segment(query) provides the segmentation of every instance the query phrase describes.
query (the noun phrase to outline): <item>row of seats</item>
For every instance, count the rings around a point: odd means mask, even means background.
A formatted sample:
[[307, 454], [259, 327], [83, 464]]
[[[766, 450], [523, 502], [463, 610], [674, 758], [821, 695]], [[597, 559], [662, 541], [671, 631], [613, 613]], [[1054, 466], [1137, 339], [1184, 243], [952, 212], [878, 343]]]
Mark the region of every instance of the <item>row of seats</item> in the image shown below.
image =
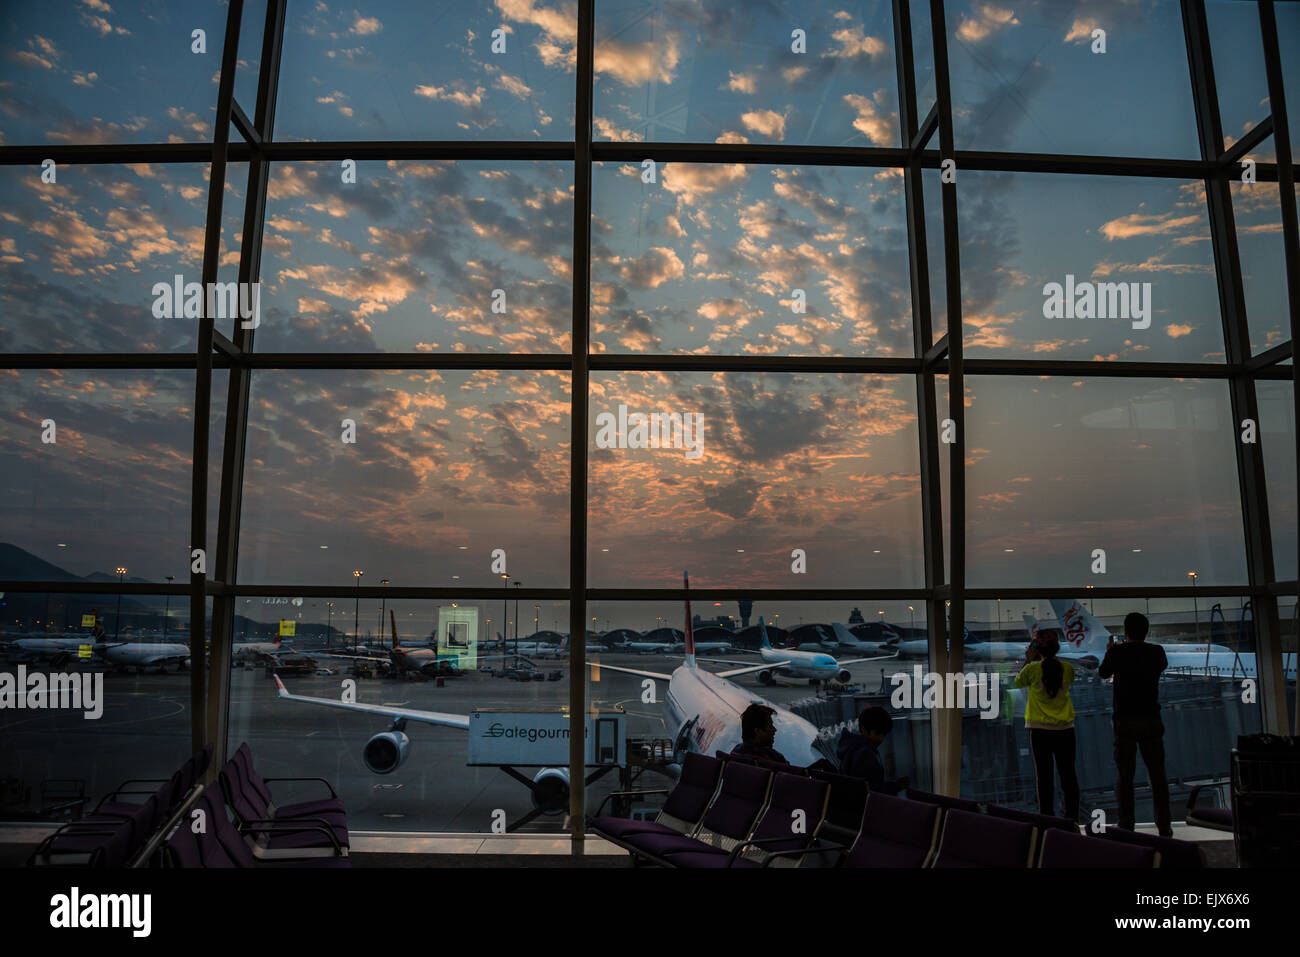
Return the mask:
[[119, 867], [134, 863], [160, 833], [173, 823], [173, 818], [194, 794], [211, 760], [212, 748], [208, 747], [190, 758], [168, 779], [130, 779], [104, 796], [88, 816], [65, 824], [42, 841], [27, 862], [31, 866]]
[[841, 866], [846, 867], [1144, 867], [1203, 868], [1204, 856], [1196, 844], [1109, 828], [1097, 837], [1081, 835], [1075, 822], [991, 805], [983, 810], [976, 802], [909, 789], [907, 799], [869, 791], [864, 781], [814, 769], [797, 769], [720, 753], [716, 758], [688, 753], [677, 785], [670, 791], [615, 792], [606, 798], [667, 794], [665, 803], [654, 821], [621, 819], [597, 814], [589, 818], [589, 829], [632, 853], [633, 859], [673, 867]]
[[[194, 868], [249, 868], [266, 866], [351, 867], [345, 807], [331, 785], [322, 778], [263, 778], [256, 769], [246, 742], [237, 749], [218, 775], [219, 789], [209, 787], [194, 803], [164, 845], [163, 863], [167, 866]], [[270, 783], [317, 781], [324, 785], [330, 796], [288, 805], [275, 805]]]

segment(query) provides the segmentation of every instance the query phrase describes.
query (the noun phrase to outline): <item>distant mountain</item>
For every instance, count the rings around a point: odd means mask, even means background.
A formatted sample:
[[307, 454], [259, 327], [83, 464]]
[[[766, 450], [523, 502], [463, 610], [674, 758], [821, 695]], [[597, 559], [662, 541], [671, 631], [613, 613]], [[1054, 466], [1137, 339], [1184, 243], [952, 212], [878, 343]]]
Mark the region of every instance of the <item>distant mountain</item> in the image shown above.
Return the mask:
[[79, 581], [83, 579], [38, 557], [11, 543], [0, 543], [0, 580], [28, 580]]

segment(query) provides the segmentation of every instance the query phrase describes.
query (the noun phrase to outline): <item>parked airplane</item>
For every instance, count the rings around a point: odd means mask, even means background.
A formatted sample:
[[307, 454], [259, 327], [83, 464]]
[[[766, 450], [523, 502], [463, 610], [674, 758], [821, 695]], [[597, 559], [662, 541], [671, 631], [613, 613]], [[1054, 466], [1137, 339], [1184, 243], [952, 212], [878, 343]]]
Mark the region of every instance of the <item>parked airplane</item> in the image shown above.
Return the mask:
[[[1188, 676], [1242, 678], [1258, 678], [1256, 656], [1253, 652], [1214, 651], [1212, 646], [1201, 645], [1199, 651], [1185, 651], [1183, 645], [1165, 645], [1168, 666], [1162, 677]], [[1076, 600], [1053, 599], [1051, 603], [1061, 625], [1065, 640], [1074, 650], [1074, 654], [1061, 653], [1060, 657], [1071, 660], [1077, 657], [1095, 658], [1098, 663], [1104, 658], [1106, 647], [1114, 636]], [[1285, 680], [1296, 680], [1296, 653], [1282, 655]]]
[[[760, 615], [759, 626], [761, 639], [759, 655], [767, 667], [757, 666], [758, 676], [761, 683], [771, 685], [777, 676], [808, 679], [813, 682], [835, 680], [845, 683], [852, 680], [852, 674], [842, 666], [878, 659], [874, 657], [857, 658], [839, 662], [831, 654], [793, 649], [773, 649], [769, 640], [764, 619]], [[715, 659], [700, 659], [725, 664], [740, 664], [736, 662]], [[888, 658], [896, 657], [892, 654], [879, 657]]]
[[[879, 655], [892, 656], [899, 641], [899, 636], [891, 629], [887, 634], [893, 636], [880, 641], [864, 640], [853, 634], [845, 625], [833, 622], [830, 626], [820, 625], [815, 626], [821, 638], [814, 642], [803, 642], [796, 646], [799, 651], [817, 651], [833, 653], [863, 652]], [[831, 634], [826, 634], [829, 627]]]
[[81, 648], [92, 644], [94, 640], [90, 635], [76, 636], [65, 635], [61, 636], [19, 638], [8, 642], [4, 646], [7, 658], [14, 663], [48, 661], [58, 667], [77, 659]]
[[[830, 743], [818, 739], [817, 729], [812, 723], [726, 679], [749, 673], [760, 673], [789, 663], [790, 659], [783, 658], [716, 673], [698, 667], [691, 623], [690, 598], [685, 601], [685, 661], [669, 675], [601, 663], [599, 668], [669, 682], [665, 702], [667, 713], [666, 723], [672, 731], [678, 761], [685, 751], [694, 751], [709, 755], [719, 750], [727, 752], [742, 742], [741, 715], [754, 702], [774, 709], [773, 721], [777, 731], [774, 747], [797, 766], [808, 766], [824, 758], [836, 764]], [[689, 581], [684, 574], [685, 587], [689, 590]]]
[[[407, 721], [454, 728], [468, 731], [470, 718], [466, 715], [370, 704], [291, 694], [277, 675], [275, 679], [280, 699], [374, 714], [391, 720], [390, 728], [371, 737], [363, 748], [363, 760], [369, 770], [377, 774], [391, 773], [404, 763], [410, 753], [410, 741], [405, 732]], [[402, 647], [399, 642], [394, 612], [390, 611], [394, 660], [409, 661], [405, 666], [421, 670], [438, 667], [436, 649]], [[547, 807], [547, 813], [560, 813], [567, 805], [570, 779], [567, 767], [547, 767], [540, 770], [533, 778], [535, 783], [548, 782], [552, 785], [551, 793], [556, 795], [553, 805]], [[535, 808], [539, 805], [537, 790], [532, 795]]]
[[93, 646], [94, 652], [119, 669], [133, 668], [141, 672], [148, 668], [156, 667], [161, 671], [165, 671], [170, 664], [178, 670], [189, 665], [190, 657], [190, 649], [186, 644], [153, 642], [104, 642]]

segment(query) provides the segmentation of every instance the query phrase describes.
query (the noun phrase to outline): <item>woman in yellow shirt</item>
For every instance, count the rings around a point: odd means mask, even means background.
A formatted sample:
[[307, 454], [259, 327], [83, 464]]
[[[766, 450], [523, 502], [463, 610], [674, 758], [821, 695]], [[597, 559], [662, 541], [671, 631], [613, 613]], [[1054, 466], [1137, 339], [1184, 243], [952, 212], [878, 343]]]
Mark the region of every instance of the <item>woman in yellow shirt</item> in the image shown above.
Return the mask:
[[1075, 714], [1068, 690], [1075, 672], [1071, 663], [1057, 660], [1059, 643], [1054, 637], [1035, 637], [1026, 649], [1026, 663], [1014, 681], [1016, 688], [1028, 688], [1025, 716], [1036, 772], [1040, 813], [1054, 817], [1054, 785], [1053, 762], [1060, 777], [1064, 796], [1064, 817], [1077, 823], [1080, 797], [1075, 764], [1076, 744], [1073, 723]]

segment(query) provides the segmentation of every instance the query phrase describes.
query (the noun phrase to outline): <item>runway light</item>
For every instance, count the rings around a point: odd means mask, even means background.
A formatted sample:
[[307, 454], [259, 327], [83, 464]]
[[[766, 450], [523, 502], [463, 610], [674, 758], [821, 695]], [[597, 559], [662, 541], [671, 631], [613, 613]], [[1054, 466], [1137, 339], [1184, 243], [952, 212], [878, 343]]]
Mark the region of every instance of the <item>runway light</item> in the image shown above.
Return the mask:
[[65, 548], [67, 547], [66, 543], [58, 543], [56, 547]]
[[1004, 548], [1004, 552], [1007, 553], [1012, 553], [1014, 552], [1014, 548]]

